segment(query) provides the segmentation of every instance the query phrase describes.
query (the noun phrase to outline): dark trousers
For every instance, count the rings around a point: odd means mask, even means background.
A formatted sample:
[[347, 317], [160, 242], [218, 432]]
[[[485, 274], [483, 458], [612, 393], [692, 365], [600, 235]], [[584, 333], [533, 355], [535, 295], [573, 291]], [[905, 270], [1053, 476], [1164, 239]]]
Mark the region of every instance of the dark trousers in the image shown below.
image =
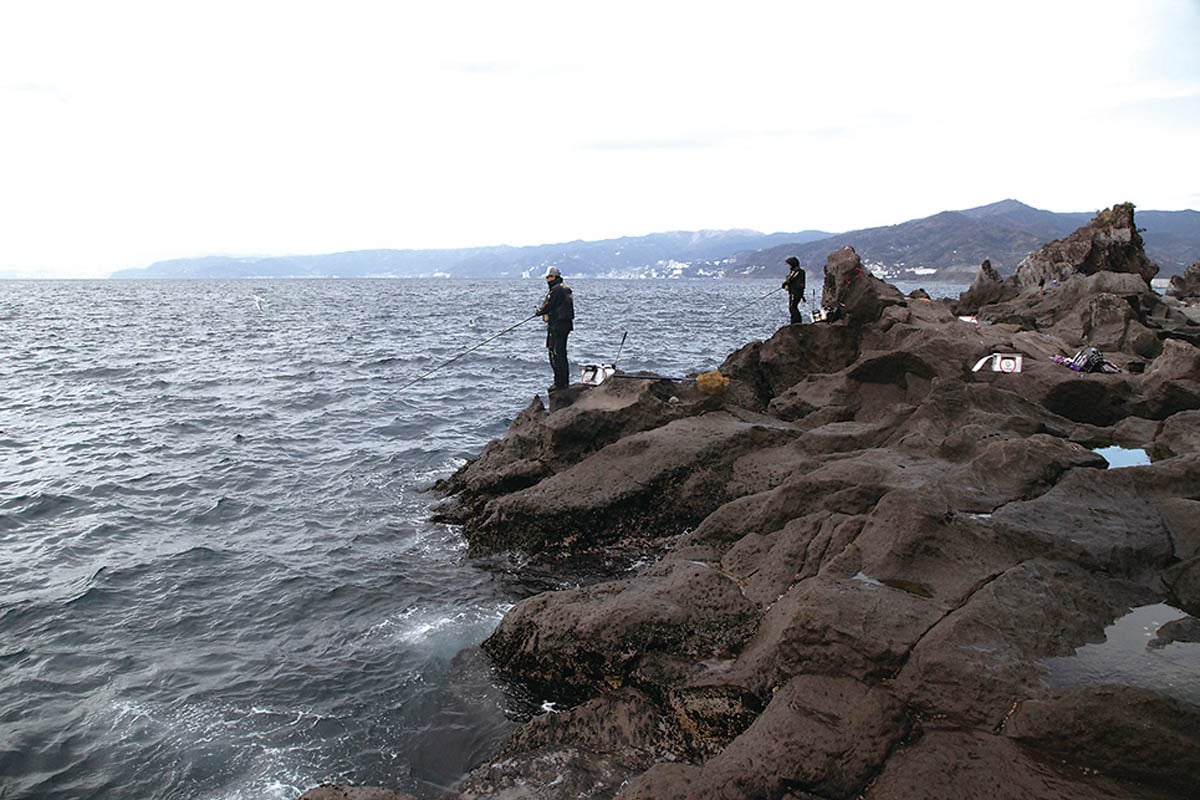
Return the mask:
[[803, 323], [803, 318], [798, 307], [803, 297], [803, 293], [789, 292], [789, 304], [790, 322], [794, 324], [799, 323]]
[[567, 339], [570, 331], [547, 330], [546, 343], [550, 362], [554, 375], [554, 386], [558, 389], [568, 388], [570, 382], [569, 375], [569, 368], [567, 356]]

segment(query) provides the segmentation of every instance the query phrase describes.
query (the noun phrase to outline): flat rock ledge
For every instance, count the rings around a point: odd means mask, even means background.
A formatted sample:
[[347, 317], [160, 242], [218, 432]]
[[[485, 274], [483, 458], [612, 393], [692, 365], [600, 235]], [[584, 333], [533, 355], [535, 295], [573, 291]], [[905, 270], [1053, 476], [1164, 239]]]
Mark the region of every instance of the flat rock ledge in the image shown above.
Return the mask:
[[[1200, 359], [1194, 309], [1185, 298], [1156, 294], [1129, 206], [1103, 211], [1087, 228], [1031, 257], [1008, 283], [987, 270], [957, 302], [908, 297], [869, 273], [850, 247], [829, 255], [822, 299], [835, 321], [789, 326], [730, 355], [719, 369], [730, 382], [724, 394], [704, 395], [694, 385], [622, 378], [532, 401], [502, 438], [439, 485], [441, 518], [461, 524], [473, 554], [516, 553], [527, 567], [572, 575], [571, 585], [531, 596], [512, 607], [483, 647], [497, 671], [555, 709], [526, 721], [493, 757], [461, 778], [444, 796], [465, 799], [864, 798], [1191, 798], [1200, 772]], [[1089, 344], [1101, 349], [1115, 372], [1079, 373], [1054, 360]], [[1145, 612], [1155, 621], [1129, 644], [1118, 636], [1123, 620]], [[1112, 446], [1146, 453], [1143, 463], [1116, 469], [1103, 454]]]

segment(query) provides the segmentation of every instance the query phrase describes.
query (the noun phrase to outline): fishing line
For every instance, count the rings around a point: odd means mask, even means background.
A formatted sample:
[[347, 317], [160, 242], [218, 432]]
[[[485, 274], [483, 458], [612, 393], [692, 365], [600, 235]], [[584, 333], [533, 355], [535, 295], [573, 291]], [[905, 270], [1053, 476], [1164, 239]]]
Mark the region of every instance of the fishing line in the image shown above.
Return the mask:
[[398, 388], [396, 392], [401, 392], [433, 374], [433, 373], [458, 360], [494, 340], [514, 330], [524, 324], [538, 317], [538, 313], [533, 315], [486, 339], [453, 357], [439, 364], [418, 377]]
[[724, 316], [729, 317], [761, 302], [777, 292], [783, 291], [783, 287], [777, 287], [771, 291], [752, 301], [736, 308], [726, 313]]

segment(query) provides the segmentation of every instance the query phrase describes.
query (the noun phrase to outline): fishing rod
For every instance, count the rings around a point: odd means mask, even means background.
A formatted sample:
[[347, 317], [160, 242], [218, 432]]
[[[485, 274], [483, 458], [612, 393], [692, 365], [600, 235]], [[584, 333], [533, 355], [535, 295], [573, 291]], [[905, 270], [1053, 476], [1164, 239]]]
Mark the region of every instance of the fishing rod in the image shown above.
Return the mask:
[[783, 291], [784, 287], [781, 286], [776, 288], [756, 299], [750, 302], [736, 308], [726, 313], [725, 317], [731, 316], [761, 302], [777, 292]]
[[535, 314], [486, 339], [431, 369], [413, 380], [396, 389], [397, 393], [405, 390], [443, 368], [492, 341], [512, 331], [539, 316]]
[[622, 337], [616, 356], [613, 361], [614, 367], [618, 363], [627, 337], [627, 331], [624, 331]]
[[637, 380], [665, 381], [678, 383], [691, 382], [695, 382], [696, 378], [690, 378], [670, 377], [654, 375], [637, 375], [620, 373], [612, 375], [610, 379]]

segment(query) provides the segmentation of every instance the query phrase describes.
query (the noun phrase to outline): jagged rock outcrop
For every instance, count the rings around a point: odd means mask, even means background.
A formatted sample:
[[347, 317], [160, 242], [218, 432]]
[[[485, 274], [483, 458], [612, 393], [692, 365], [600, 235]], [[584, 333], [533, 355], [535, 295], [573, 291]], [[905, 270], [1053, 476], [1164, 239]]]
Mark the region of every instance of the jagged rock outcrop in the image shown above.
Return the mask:
[[1134, 222], [1134, 206], [1129, 202], [1103, 210], [1087, 225], [1077, 230], [1067, 237], [1050, 243], [1021, 261], [1014, 276], [1016, 286], [1021, 289], [1049, 285], [1056, 281], [1063, 281], [1078, 274], [1091, 275], [1104, 271], [1138, 275], [1147, 285], [1158, 272], [1158, 267], [1145, 255], [1143, 242]]
[[721, 410], [712, 397], [670, 382], [624, 381], [617, 376], [600, 391], [585, 392], [576, 403], [547, 417], [538, 398], [515, 421], [509, 436], [485, 449], [479, 458], [439, 485], [443, 491], [458, 491], [457, 501], [439, 508], [440, 519], [463, 523], [473, 553], [515, 549], [544, 561], [612, 556], [598, 550], [647, 546], [648, 540], [672, 536], [696, 524], [720, 505], [748, 489], [738, 470], [739, 458], [796, 437], [797, 432], [779, 421], [737, 409]]
[[1004, 301], [1016, 296], [1019, 291], [1014, 282], [1005, 282], [989, 260], [984, 260], [972, 284], [958, 299], [954, 306], [955, 313], [961, 315], [972, 315], [983, 305]]
[[1158, 268], [1144, 254], [1130, 203], [1104, 210], [1090, 223], [1064, 239], [1050, 243], [1023, 260], [1013, 277], [1000, 283], [983, 274], [954, 305], [957, 314], [974, 314], [984, 324], [1008, 324], [1055, 336], [1072, 350], [1091, 345], [1105, 352], [1120, 352], [1150, 360], [1161, 352], [1163, 339], [1176, 338], [1200, 344], [1200, 310], [1174, 297], [1159, 296], [1149, 285]]
[[[961, 320], [952, 303], [909, 298], [865, 273], [851, 248], [829, 255], [823, 303], [842, 312], [834, 321], [789, 326], [730, 355], [720, 369], [731, 385], [719, 396], [664, 382], [615, 380], [559, 398], [551, 413], [535, 400], [508, 432], [440, 486], [452, 496], [441, 512], [462, 524], [473, 551], [518, 550], [529, 563], [592, 565], [573, 587], [533, 595], [510, 610], [483, 647], [499, 671], [563, 710], [536, 716], [491, 761], [465, 776], [448, 796], [464, 798], [901, 798], [1185, 798], [1194, 790], [1200, 735], [1200, 645], [1192, 642], [1200, 598], [1200, 348], [1188, 338], [1193, 322], [1150, 290], [1131, 217], [1119, 207], [1059, 247], [1049, 264], [1083, 264], [1041, 291], [1035, 283], [978, 304], [976, 321]], [[1154, 644], [1128, 654], [1127, 672], [1092, 678], [1084, 645], [1105, 642], [1108, 629], [1133, 609], [1160, 605], [1167, 610]], [[1099, 341], [1118, 373], [1078, 373], [1051, 359]], [[1150, 464], [1113, 470], [1096, 448], [1113, 443], [1151, 453]], [[987, 355], [1021, 354], [1021, 371], [992, 371]]]
[[829, 255], [825, 267], [821, 303], [822, 308], [829, 310], [837, 317], [843, 317], [853, 324], [861, 325], [876, 321], [885, 307], [904, 303], [902, 294], [898, 290], [871, 274], [864, 266], [859, 255], [848, 245]]
[[1200, 260], [1188, 266], [1182, 275], [1173, 276], [1170, 280], [1170, 287], [1167, 291], [1168, 295], [1182, 299], [1195, 299], [1200, 298]]
[[1147, 360], [1158, 356], [1164, 339], [1177, 338], [1200, 344], [1200, 308], [1172, 296], [1159, 296], [1149, 285], [1158, 268], [1144, 255], [1131, 204], [1121, 204], [1101, 212], [1087, 225], [1066, 238], [1050, 243], [1024, 259], [1010, 279], [1000, 282], [982, 270], [974, 285], [953, 304], [957, 314], [974, 314], [985, 324], [1009, 324], [1055, 336], [1071, 349], [1091, 345], [1105, 352], [1124, 352]]

